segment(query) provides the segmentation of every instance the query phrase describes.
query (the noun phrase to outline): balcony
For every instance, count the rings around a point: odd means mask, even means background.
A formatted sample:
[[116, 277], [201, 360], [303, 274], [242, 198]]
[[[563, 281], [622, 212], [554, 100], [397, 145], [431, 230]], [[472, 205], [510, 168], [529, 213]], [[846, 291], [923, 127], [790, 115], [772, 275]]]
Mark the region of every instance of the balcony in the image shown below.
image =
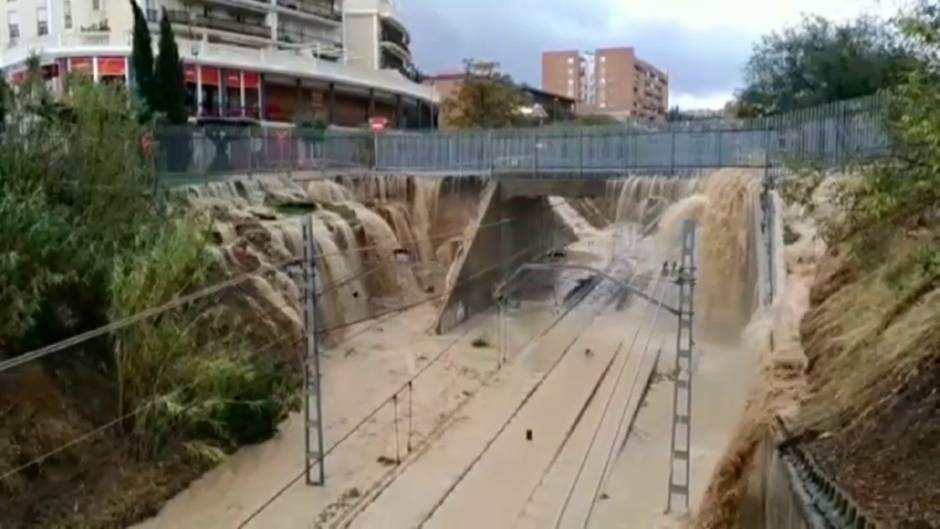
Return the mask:
[[342, 20], [342, 15], [340, 11], [336, 9], [334, 2], [330, 0], [277, 0], [277, 5], [283, 8], [314, 16], [319, 17], [338, 22]]
[[199, 14], [195, 14], [182, 10], [167, 10], [167, 16], [170, 22], [194, 27], [198, 27], [263, 38], [270, 38], [271, 32], [270, 28], [260, 19], [256, 20], [242, 19], [243, 20], [215, 17], [209, 17]]
[[410, 36], [405, 32], [400, 31], [396, 26], [383, 23], [380, 36], [383, 43], [390, 43], [408, 52], [410, 44]]
[[315, 57], [320, 58], [337, 59], [342, 56], [342, 43], [337, 41], [326, 38], [319, 34], [309, 33], [301, 31], [292, 30], [281, 27], [278, 31], [278, 42], [283, 44], [292, 45], [287, 47], [293, 48], [303, 52], [309, 51]]
[[396, 53], [390, 53], [387, 48], [383, 48], [380, 61], [380, 68], [386, 70], [396, 70], [406, 78], [419, 84], [421, 75], [412, 63], [409, 57], [405, 58]]

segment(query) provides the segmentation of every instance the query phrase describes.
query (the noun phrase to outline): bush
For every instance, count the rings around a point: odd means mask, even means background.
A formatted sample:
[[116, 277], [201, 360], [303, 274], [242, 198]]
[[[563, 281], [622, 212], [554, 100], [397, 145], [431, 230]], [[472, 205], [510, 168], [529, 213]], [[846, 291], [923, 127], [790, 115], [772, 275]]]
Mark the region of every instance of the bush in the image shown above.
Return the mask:
[[105, 323], [109, 276], [113, 260], [122, 253], [140, 226], [158, 222], [159, 216], [150, 192], [152, 182], [137, 146], [142, 131], [129, 114], [127, 97], [120, 88], [90, 85], [77, 80], [72, 83], [71, 97], [59, 102], [49, 94], [35, 69], [16, 94], [3, 93], [5, 121], [0, 137], [0, 285], [0, 350], [8, 357]]
[[[146, 408], [134, 425], [136, 440], [143, 454], [155, 455], [173, 439], [186, 440], [199, 448], [198, 453], [212, 453], [213, 448], [229, 450], [245, 443], [257, 442], [271, 436], [293, 402], [289, 394], [294, 382], [288, 374], [292, 371], [265, 356], [251, 353], [251, 345], [243, 337], [251, 323], [220, 304], [217, 299], [171, 311], [151, 320], [121, 331], [115, 350], [121, 405], [126, 410]], [[120, 319], [166, 303], [190, 291], [205, 279], [208, 265], [204, 253], [209, 231], [209, 220], [196, 214], [173, 219], [163, 226], [142, 231], [133, 255], [117, 263], [114, 270], [112, 319]]]

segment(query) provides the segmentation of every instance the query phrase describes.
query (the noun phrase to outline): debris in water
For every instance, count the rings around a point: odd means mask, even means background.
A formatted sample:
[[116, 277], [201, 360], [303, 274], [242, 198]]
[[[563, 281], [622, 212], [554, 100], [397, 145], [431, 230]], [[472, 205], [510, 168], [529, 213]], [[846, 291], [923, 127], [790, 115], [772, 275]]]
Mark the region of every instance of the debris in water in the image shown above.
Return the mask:
[[471, 343], [472, 347], [481, 348], [490, 346], [490, 342], [486, 336], [481, 335], [475, 338]]
[[377, 458], [377, 462], [385, 466], [394, 466], [398, 464], [396, 460], [392, 458], [382, 455]]

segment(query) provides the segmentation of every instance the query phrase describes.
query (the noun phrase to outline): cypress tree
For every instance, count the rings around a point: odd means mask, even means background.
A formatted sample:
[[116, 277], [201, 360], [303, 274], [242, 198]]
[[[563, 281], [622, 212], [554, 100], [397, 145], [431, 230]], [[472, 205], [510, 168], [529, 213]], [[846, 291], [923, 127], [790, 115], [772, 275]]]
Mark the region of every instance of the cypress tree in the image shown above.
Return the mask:
[[148, 117], [151, 112], [157, 110], [157, 92], [154, 77], [154, 60], [151, 36], [145, 16], [136, 0], [129, 0], [133, 13], [134, 22], [131, 60], [132, 74], [134, 90], [145, 107], [144, 117]]
[[174, 124], [181, 124], [187, 121], [188, 114], [185, 105], [185, 80], [183, 67], [171, 25], [165, 7], [162, 11], [160, 26], [159, 51], [156, 64], [156, 85], [160, 102], [159, 109], [165, 113], [168, 122]]

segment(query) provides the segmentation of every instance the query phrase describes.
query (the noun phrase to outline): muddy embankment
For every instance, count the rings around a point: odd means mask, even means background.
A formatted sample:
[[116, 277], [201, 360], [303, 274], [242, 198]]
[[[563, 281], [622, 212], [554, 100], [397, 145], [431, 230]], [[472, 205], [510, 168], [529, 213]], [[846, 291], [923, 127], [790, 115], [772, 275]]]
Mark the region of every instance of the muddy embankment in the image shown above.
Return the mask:
[[[857, 180], [840, 176], [820, 178], [803, 200], [781, 205], [781, 254], [787, 283], [779, 285], [773, 304], [758, 313], [748, 330], [764, 367], [730, 446], [714, 476], [694, 526], [702, 528], [798, 528], [803, 522], [775, 446], [783, 439], [804, 449], [833, 481], [856, 502], [856, 507], [880, 527], [940, 527], [940, 397], [937, 390], [940, 372], [940, 266], [936, 266], [940, 227], [935, 211], [912, 212], [907, 219], [858, 232], [834, 205], [839, 191]], [[848, 226], [851, 235], [824, 240], [821, 230], [834, 225]]]
[[[173, 207], [206, 212], [211, 222], [206, 258], [209, 272], [201, 281], [204, 286], [243, 276], [247, 279], [188, 308], [194, 325], [202, 325], [203, 318], [237, 316], [242, 325], [233, 331], [232, 342], [271, 357], [286, 379], [298, 383], [302, 330], [302, 218], [311, 217], [317, 254], [317, 289], [320, 293], [319, 315], [327, 346], [342, 338], [350, 324], [405, 304], [433, 300], [441, 291], [448, 267], [462, 250], [465, 229], [475, 216], [483, 180], [475, 178], [420, 179], [399, 175], [297, 183], [281, 178], [248, 179], [177, 190]], [[121, 341], [114, 334], [0, 375], [0, 527], [121, 527], [155, 512], [161, 503], [225, 456], [211, 447], [195, 458], [190, 441], [201, 438], [200, 432], [179, 432], [168, 424], [164, 451], [142, 453], [133, 433], [141, 414], [119, 409], [119, 386], [112, 358]], [[143, 410], [172, 405], [171, 400], [156, 399]], [[157, 325], [152, 319], [134, 325]]]

